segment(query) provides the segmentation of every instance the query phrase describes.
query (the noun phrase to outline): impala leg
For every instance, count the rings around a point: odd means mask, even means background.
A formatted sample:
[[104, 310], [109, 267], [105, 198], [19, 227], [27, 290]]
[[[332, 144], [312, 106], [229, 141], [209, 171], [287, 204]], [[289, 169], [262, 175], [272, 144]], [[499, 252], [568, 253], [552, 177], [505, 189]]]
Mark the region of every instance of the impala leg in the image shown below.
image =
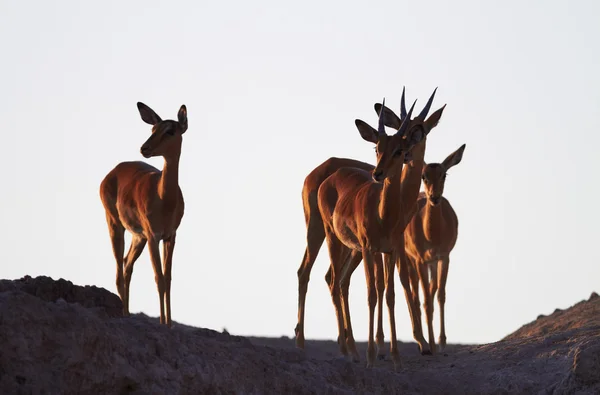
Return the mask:
[[[424, 338], [422, 328], [420, 324], [420, 306], [415, 306], [413, 302], [413, 298], [410, 286], [410, 275], [409, 270], [410, 270], [408, 258], [405, 253], [404, 248], [399, 248], [397, 252], [398, 256], [397, 262], [400, 280], [404, 290], [409, 312], [411, 319], [413, 331], [413, 336], [419, 345], [422, 355], [427, 355], [431, 354], [428, 344]], [[405, 243], [403, 239], [401, 243]]]
[[166, 323], [170, 328], [172, 324], [171, 317], [171, 302], [170, 295], [172, 275], [171, 276], [172, 268], [172, 261], [175, 244], [176, 234], [173, 234], [171, 237], [163, 241], [163, 272], [164, 278], [166, 317]]
[[381, 360], [385, 360], [385, 347], [383, 327], [383, 304], [385, 288], [385, 279], [383, 263], [381, 254], [374, 254], [374, 263], [375, 283], [377, 295], [377, 329], [376, 333], [377, 359]]
[[431, 327], [431, 336], [434, 340], [433, 333], [434, 333], [433, 324], [435, 306], [434, 302], [435, 300], [435, 296], [438, 290], [439, 283], [438, 278], [438, 264], [436, 263], [432, 265], [427, 265], [425, 270], [430, 276], [430, 280], [429, 293], [431, 314], [432, 318]]
[[365, 270], [365, 274], [367, 285], [369, 312], [369, 332], [367, 352], [367, 368], [370, 368], [374, 366], [376, 355], [376, 350], [374, 338], [374, 316], [377, 299], [374, 274], [374, 255], [366, 249], [363, 249], [363, 263]]
[[130, 248], [125, 258], [124, 267], [125, 286], [124, 287], [124, 298], [123, 302], [125, 314], [129, 316], [130, 285], [134, 264], [141, 254], [146, 244], [147, 240], [142, 236], [134, 234], [131, 243]]
[[396, 335], [395, 312], [395, 296], [394, 273], [395, 257], [391, 254], [384, 254], [384, 273], [385, 279], [386, 297], [390, 326], [390, 354], [396, 370], [401, 367], [399, 355]]
[[359, 362], [360, 358], [357, 351], [351, 322], [349, 306], [349, 293], [350, 279], [352, 274], [359, 264], [362, 259], [362, 255], [360, 251], [352, 250], [351, 254], [343, 268], [340, 283], [342, 297], [344, 310], [345, 331], [347, 347], [352, 356], [352, 362]]
[[449, 267], [449, 258], [444, 258], [438, 262], [438, 274], [439, 288], [438, 299], [440, 310], [440, 335], [439, 339], [440, 349], [442, 352], [446, 346], [445, 319], [445, 312], [446, 288], [446, 284]]
[[317, 256], [325, 238], [325, 233], [323, 224], [319, 216], [318, 220], [315, 216], [310, 218], [307, 227], [307, 245], [301, 265], [297, 272], [298, 278], [298, 288], [299, 292], [298, 301], [298, 321], [295, 329], [296, 339], [296, 346], [303, 349], [305, 344], [304, 326], [305, 310], [305, 304], [308, 285], [311, 271]]
[[418, 273], [415, 266], [415, 262], [411, 258], [407, 256], [409, 263], [409, 272], [411, 287], [412, 294], [413, 304], [417, 310], [415, 313], [415, 317], [417, 320], [417, 324], [421, 329], [422, 327], [421, 312], [420, 307], [419, 284], [420, 282]]
[[426, 315], [428, 330], [429, 340], [429, 344], [431, 353], [436, 353], [436, 348], [435, 341], [433, 331], [433, 306], [432, 299], [430, 293], [430, 289], [429, 272], [428, 265], [421, 261], [417, 263], [416, 268], [417, 268], [421, 282], [424, 299], [423, 305]]
[[124, 302], [125, 298], [125, 285], [123, 271], [124, 237], [124, 229], [120, 222], [113, 220], [113, 217], [107, 212], [106, 216], [113, 252], [116, 262], [116, 287], [122, 302], [123, 302], [123, 314], [128, 316], [128, 311], [126, 311]]
[[148, 242], [147, 242], [154, 272], [155, 274], [155, 279], [159, 295], [160, 305], [160, 324], [166, 324], [164, 303], [165, 297], [165, 289], [164, 278], [161, 266], [161, 262], [159, 248], [159, 240], [148, 238]]
[[332, 272], [330, 282], [330, 291], [336, 314], [338, 327], [338, 341], [340, 353], [344, 356], [348, 354], [344, 326], [344, 318], [340, 285], [340, 281], [342, 266], [343, 250], [344, 246], [342, 244], [333, 233], [328, 233], [326, 238], [331, 261]]

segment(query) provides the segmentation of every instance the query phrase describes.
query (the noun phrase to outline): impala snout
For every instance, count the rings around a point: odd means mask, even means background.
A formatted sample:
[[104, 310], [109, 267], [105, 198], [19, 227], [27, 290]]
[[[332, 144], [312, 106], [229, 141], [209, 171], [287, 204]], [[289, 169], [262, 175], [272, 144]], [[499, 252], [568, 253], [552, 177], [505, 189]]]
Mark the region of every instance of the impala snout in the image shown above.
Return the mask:
[[430, 198], [429, 199], [433, 206], [437, 206], [440, 202], [441, 201], [441, 197], [439, 196], [433, 197], [435, 196], [430, 196]]
[[151, 152], [151, 148], [147, 145], [146, 144], [142, 146], [140, 150], [141, 154], [146, 158], [150, 158], [152, 156]]
[[376, 169], [375, 169], [372, 174], [373, 180], [376, 182], [382, 182], [384, 179], [384, 174], [382, 170]]

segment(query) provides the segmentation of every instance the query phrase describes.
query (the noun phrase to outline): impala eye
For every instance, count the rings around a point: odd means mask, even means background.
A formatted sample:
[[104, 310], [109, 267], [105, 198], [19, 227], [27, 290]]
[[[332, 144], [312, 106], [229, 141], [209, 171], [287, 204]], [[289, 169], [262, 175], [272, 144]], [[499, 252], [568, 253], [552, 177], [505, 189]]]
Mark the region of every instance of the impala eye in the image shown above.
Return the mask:
[[400, 150], [395, 151], [394, 155], [392, 156], [396, 157], [400, 156], [403, 152], [403, 151], [399, 149]]
[[427, 183], [427, 180], [425, 176], [423, 174], [422, 179], [424, 183]]
[[166, 131], [166, 135], [167, 134], [171, 136], [173, 136], [175, 133], [174, 129], [170, 129]]

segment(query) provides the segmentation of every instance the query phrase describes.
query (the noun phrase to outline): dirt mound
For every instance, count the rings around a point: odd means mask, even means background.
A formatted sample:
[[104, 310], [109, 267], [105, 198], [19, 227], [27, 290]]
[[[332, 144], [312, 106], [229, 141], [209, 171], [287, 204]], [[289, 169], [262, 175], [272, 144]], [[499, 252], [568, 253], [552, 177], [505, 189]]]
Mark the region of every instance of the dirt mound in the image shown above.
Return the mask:
[[[378, 361], [376, 368], [367, 370], [363, 362], [354, 364], [338, 358], [335, 341], [307, 341], [307, 351], [295, 350], [292, 338], [247, 338], [177, 324], [171, 329], [158, 325], [157, 320], [141, 314], [126, 318], [121, 318], [119, 298], [102, 288], [77, 286], [67, 281], [27, 277], [21, 280], [0, 282], [0, 393], [21, 394], [82, 394], [93, 393], [130, 394], [171, 393], [186, 394], [215, 393], [255, 394], [272, 393], [319, 394], [369, 393], [438, 394], [474, 393], [483, 394], [532, 393], [583, 394], [600, 392], [600, 336], [597, 323], [598, 298], [580, 303], [554, 317], [543, 317], [497, 343], [476, 346], [452, 345], [445, 354], [428, 357], [419, 356], [415, 343], [400, 343], [403, 371], [393, 372], [391, 361]], [[363, 354], [366, 345], [358, 344]]]
[[600, 332], [600, 296], [594, 291], [587, 301], [582, 301], [565, 310], [557, 309], [549, 316], [539, 315], [536, 320], [525, 325], [516, 331], [504, 338], [504, 340], [518, 339], [541, 336], [559, 333], [569, 333], [577, 329], [587, 330]]
[[119, 297], [103, 288], [92, 286], [76, 286], [72, 282], [62, 279], [56, 281], [49, 277], [43, 276], [34, 277], [26, 276], [17, 280], [0, 280], [0, 292], [15, 291], [20, 291], [34, 296], [48, 302], [56, 302], [62, 300], [68, 303], [77, 303], [84, 307], [97, 309], [104, 312], [110, 317], [118, 317], [122, 316], [122, 304]]

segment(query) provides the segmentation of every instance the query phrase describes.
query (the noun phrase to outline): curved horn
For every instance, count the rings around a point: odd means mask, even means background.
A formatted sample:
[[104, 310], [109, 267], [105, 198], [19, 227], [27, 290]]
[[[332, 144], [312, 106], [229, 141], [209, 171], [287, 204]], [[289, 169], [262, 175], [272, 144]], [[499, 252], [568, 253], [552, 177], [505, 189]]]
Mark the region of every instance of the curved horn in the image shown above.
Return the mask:
[[418, 117], [419, 119], [424, 120], [428, 113], [431, 107], [431, 105], [437, 90], [437, 87], [436, 87], [433, 92], [426, 105], [421, 112]]
[[410, 118], [412, 114], [412, 112], [417, 101], [418, 100], [415, 100], [412, 105], [407, 115], [403, 120], [401, 125], [396, 134], [400, 134], [402, 137], [407, 132], [409, 124], [411, 123], [411, 119]]
[[403, 89], [401, 99], [401, 109], [400, 107], [401, 120], [405, 119], [405, 118], [407, 114], [405, 103], [405, 86], [403, 86]]
[[378, 134], [383, 135], [381, 134], [385, 135], [385, 117], [384, 113], [385, 103], [385, 98], [383, 98], [381, 109], [379, 113], [378, 133]]

